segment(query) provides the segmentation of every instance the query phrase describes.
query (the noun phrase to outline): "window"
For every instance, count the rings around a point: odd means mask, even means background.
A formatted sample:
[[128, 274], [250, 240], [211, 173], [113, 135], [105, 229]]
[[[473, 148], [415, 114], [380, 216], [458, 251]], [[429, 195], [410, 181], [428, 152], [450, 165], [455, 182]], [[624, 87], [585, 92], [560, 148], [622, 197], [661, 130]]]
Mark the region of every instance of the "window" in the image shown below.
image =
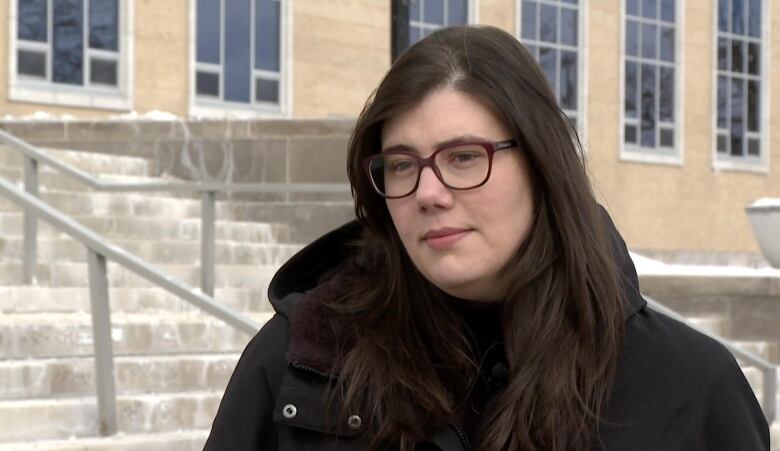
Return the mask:
[[429, 35], [438, 28], [449, 26], [464, 25], [468, 23], [469, 19], [469, 6], [467, 0], [411, 0], [409, 8], [410, 20], [410, 45]]
[[677, 59], [677, 37], [676, 0], [626, 0], [624, 55], [623, 106], [624, 119], [623, 140], [626, 153], [640, 153], [679, 158], [679, 142], [681, 138], [676, 110], [678, 92]]
[[716, 150], [717, 160], [754, 164], [762, 162], [761, 112], [762, 108], [762, 51], [762, 0], [718, 0], [717, 21], [717, 65], [716, 102], [717, 106], [716, 119]]
[[[121, 13], [124, 8], [122, 0], [15, 0], [16, 11], [15, 30], [15, 52], [12, 56], [12, 97], [21, 100], [37, 100], [84, 105], [78, 94], [109, 93], [116, 97], [122, 90], [123, 83], [122, 62], [123, 47]], [[54, 96], [58, 93], [75, 94], [68, 97], [72, 101], [60, 102]], [[36, 87], [40, 96], [35, 96]], [[116, 103], [105, 106], [113, 107]]]
[[578, 124], [579, 91], [580, 19], [579, 0], [522, 0], [520, 11], [520, 39], [540, 64], [547, 76], [549, 82], [558, 98], [560, 106], [574, 124]]
[[282, 4], [280, 0], [196, 0], [196, 64], [194, 84], [195, 93], [199, 104], [204, 105], [262, 108], [280, 111], [283, 92], [281, 74], [281, 24]]

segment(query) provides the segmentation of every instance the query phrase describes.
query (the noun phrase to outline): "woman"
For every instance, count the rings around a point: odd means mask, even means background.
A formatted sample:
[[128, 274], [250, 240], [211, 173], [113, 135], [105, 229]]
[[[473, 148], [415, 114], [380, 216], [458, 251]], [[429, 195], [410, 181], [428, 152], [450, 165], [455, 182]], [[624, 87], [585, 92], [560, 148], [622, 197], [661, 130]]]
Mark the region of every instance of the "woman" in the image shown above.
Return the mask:
[[768, 450], [768, 427], [755, 398], [734, 359], [721, 345], [648, 308], [639, 293], [636, 274], [623, 242], [605, 212], [596, 204], [583, 166], [575, 132], [561, 110], [534, 58], [510, 35], [490, 26], [442, 29], [410, 48], [392, 67], [358, 119], [350, 144], [348, 169], [358, 220], [326, 235], [293, 257], [275, 276], [268, 293], [277, 313], [248, 345], [229, 384], [205, 448], [209, 450], [360, 450], [369, 449], [436, 450]]

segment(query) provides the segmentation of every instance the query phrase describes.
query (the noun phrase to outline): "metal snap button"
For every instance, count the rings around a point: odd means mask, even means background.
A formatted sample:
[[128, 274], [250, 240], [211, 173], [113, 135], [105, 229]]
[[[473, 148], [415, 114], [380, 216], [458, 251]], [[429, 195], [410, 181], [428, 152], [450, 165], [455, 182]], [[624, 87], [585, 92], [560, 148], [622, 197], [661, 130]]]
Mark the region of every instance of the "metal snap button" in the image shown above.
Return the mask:
[[347, 423], [350, 429], [356, 430], [360, 428], [362, 423], [362, 422], [361, 418], [357, 415], [352, 415], [348, 418]]
[[297, 409], [295, 405], [291, 404], [288, 404], [283, 407], [282, 413], [284, 417], [288, 419], [292, 419], [296, 417], [297, 413]]

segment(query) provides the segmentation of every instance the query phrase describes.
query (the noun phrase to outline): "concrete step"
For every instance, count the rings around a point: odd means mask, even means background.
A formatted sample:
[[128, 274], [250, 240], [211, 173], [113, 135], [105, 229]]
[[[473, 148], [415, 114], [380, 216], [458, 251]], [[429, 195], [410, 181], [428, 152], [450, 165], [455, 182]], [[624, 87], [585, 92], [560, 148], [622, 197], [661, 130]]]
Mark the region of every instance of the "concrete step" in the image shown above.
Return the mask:
[[[763, 389], [765, 381], [763, 372], [758, 367], [750, 366], [744, 362], [740, 362], [744, 364], [741, 368], [755, 395], [759, 403], [763, 407], [764, 402], [763, 395]], [[775, 398], [776, 406], [780, 407], [780, 392], [777, 392]], [[779, 384], [776, 386], [780, 386], [780, 374], [777, 377]]]
[[780, 343], [773, 341], [734, 341], [734, 344], [768, 361], [777, 365], [780, 365]]
[[[0, 422], [4, 427], [0, 429], [0, 442], [19, 442], [37, 440], [89, 437], [97, 435], [97, 411], [95, 397], [43, 400], [25, 400], [0, 402]], [[123, 395], [117, 397], [118, 428], [123, 434], [146, 434], [164, 432], [173, 432], [185, 429], [209, 430], [221, 398], [221, 392], [192, 392], [190, 393], [172, 393], [149, 395]]]
[[[165, 240], [200, 240], [201, 220], [194, 218], [180, 219], [163, 217], [74, 216], [73, 219], [102, 235], [108, 238], [135, 238]], [[290, 227], [281, 223], [251, 222], [217, 220], [215, 224], [215, 236], [217, 240], [230, 240], [257, 243], [290, 243]], [[0, 213], [0, 236], [7, 238], [21, 237], [23, 230], [23, 215], [19, 212]], [[38, 230], [39, 237], [63, 236], [63, 234], [40, 220]]]
[[[236, 353], [220, 354], [155, 356], [124, 356], [116, 358], [114, 364], [116, 387], [117, 393], [122, 395], [198, 391], [220, 391], [224, 390], [240, 355]], [[93, 357], [74, 358], [0, 360], [0, 400], [82, 397], [95, 396], [95, 363]]]
[[[171, 354], [233, 353], [242, 351], [251, 337], [213, 317], [199, 314], [187, 313], [183, 314], [150, 315], [144, 314], [114, 314], [110, 317], [114, 355]], [[91, 315], [84, 313], [68, 314], [8, 314], [0, 317], [0, 355], [5, 359], [81, 357], [93, 354]], [[248, 314], [260, 325], [264, 324], [273, 314], [269, 312]]]
[[0, 451], [201, 451], [205, 444], [209, 431], [205, 429], [190, 431], [177, 431], [165, 433], [149, 434], [121, 434], [113, 437], [97, 438], [93, 437], [81, 438], [69, 438], [61, 440], [46, 440], [31, 442], [21, 442], [0, 444]]
[[724, 315], [712, 314], [710, 315], [687, 318], [689, 323], [705, 330], [723, 337], [727, 336], [729, 328], [729, 318]]
[[[276, 244], [256, 244], [241, 242], [220, 240], [215, 242], [215, 264], [242, 265], [254, 265], [279, 266], [301, 249], [302, 245]], [[200, 265], [201, 244], [193, 241], [165, 241], [114, 239], [113, 245], [155, 264], [181, 264]], [[43, 238], [38, 240], [38, 258], [42, 261], [73, 262], [86, 262], [87, 254], [82, 243], [69, 238]], [[0, 238], [0, 260], [9, 261], [21, 261], [24, 253], [23, 238]]]
[[[215, 288], [226, 288], [264, 289], [277, 270], [279, 266], [241, 265], [217, 265], [215, 271]], [[39, 260], [35, 275], [35, 284], [39, 286], [60, 287], [87, 287], [89, 283], [87, 265], [83, 263], [61, 262], [46, 263]], [[108, 274], [109, 286], [114, 287], [150, 288], [157, 286], [114, 263], [108, 263]], [[200, 267], [193, 265], [176, 265], [172, 264], [162, 265], [155, 264], [153, 267], [168, 276], [195, 287], [200, 286]], [[21, 264], [17, 262], [0, 262], [0, 285], [20, 285], [22, 280], [22, 273]]]
[[780, 451], [780, 420], [773, 423], [770, 427], [770, 451]]
[[[39, 148], [44, 152], [61, 161], [93, 175], [114, 174], [136, 176], [154, 176], [158, 173], [157, 164], [152, 160], [138, 157], [111, 155], [53, 148]], [[19, 152], [0, 144], [0, 165], [15, 168], [23, 168], [23, 158]], [[47, 168], [45, 164], [38, 167]]]
[[[39, 192], [56, 191], [88, 192], [92, 190], [88, 185], [82, 182], [48, 167], [45, 166], [39, 170]], [[179, 181], [174, 180], [169, 177], [164, 178], [134, 175], [96, 173], [91, 175], [103, 182], [135, 184], [148, 183], [157, 183], [165, 181]], [[0, 165], [0, 176], [12, 181], [20, 183], [24, 180], [23, 170], [20, 168], [9, 167]]]
[[[90, 311], [89, 287], [52, 287], [19, 285], [21, 286], [0, 286], [0, 313], [73, 313]], [[198, 308], [160, 288], [111, 288], [109, 294], [112, 313], [171, 313], [200, 312]], [[241, 311], [272, 311], [267, 296], [267, 287], [253, 289], [228, 288], [215, 290], [215, 299], [223, 304]]]

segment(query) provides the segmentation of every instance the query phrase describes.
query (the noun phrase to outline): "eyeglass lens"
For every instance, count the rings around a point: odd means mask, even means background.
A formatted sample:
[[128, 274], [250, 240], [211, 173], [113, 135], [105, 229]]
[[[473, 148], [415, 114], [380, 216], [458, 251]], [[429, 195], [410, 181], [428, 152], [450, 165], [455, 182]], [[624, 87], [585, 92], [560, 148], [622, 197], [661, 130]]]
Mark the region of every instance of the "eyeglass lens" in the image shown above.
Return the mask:
[[[460, 189], [467, 189], [475, 187], [483, 183], [489, 174], [490, 162], [488, 151], [480, 145], [464, 145], [445, 148], [437, 152], [434, 159], [434, 163], [444, 184], [451, 188]], [[407, 195], [414, 191], [417, 184], [420, 173], [421, 160], [408, 154], [400, 153], [386, 153], [370, 161], [369, 167], [372, 180], [375, 185], [382, 194], [389, 197], [398, 197]]]

